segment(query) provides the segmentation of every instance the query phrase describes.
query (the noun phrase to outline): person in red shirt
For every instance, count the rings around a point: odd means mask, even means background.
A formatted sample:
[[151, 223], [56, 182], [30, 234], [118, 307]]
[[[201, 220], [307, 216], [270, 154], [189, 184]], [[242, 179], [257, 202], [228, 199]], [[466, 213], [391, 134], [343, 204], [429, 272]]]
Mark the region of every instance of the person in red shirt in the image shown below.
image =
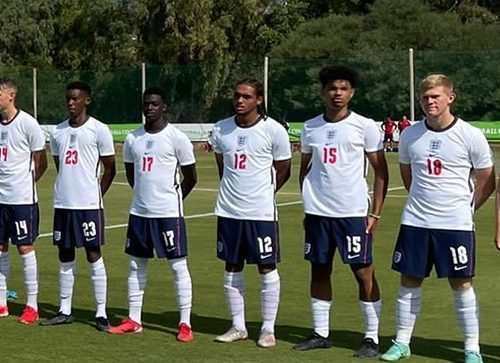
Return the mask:
[[396, 123], [389, 117], [388, 116], [382, 124], [381, 127], [384, 132], [384, 141], [383, 139], [384, 147], [385, 151], [393, 151], [394, 145], [394, 140], [393, 135], [396, 128]]
[[398, 126], [399, 133], [400, 135], [403, 131], [405, 129], [410, 126], [412, 125], [406, 116], [403, 116], [400, 121], [399, 121], [397, 126]]

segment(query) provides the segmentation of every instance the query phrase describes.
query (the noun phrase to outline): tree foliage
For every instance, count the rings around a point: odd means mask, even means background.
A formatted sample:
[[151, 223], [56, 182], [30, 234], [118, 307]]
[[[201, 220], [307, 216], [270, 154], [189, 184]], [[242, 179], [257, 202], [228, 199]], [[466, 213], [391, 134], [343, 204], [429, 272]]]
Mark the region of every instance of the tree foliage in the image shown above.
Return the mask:
[[[263, 55], [271, 54], [271, 111], [276, 115], [293, 120], [306, 118], [318, 104], [316, 74], [322, 65], [335, 61], [348, 63], [360, 67], [365, 81], [358, 92], [355, 105], [378, 119], [388, 113], [400, 113], [408, 109], [407, 48], [415, 48], [418, 77], [425, 71], [452, 70], [462, 77], [470, 77], [493, 95], [492, 82], [498, 73], [492, 63], [500, 46], [500, 2], [493, 0], [167, 0], [108, 0], [94, 1], [76, 0], [26, 1], [2, 0], [0, 4], [2, 32], [0, 36], [0, 67], [37, 67], [40, 71], [40, 104], [47, 121], [53, 121], [62, 110], [51, 105], [61, 98], [61, 88], [67, 81], [77, 78], [88, 80], [97, 90], [95, 108], [114, 121], [140, 117], [137, 106], [140, 95], [139, 64], [147, 62], [149, 84], [157, 84], [167, 89], [173, 118], [182, 122], [217, 118], [225, 108], [232, 84], [242, 77], [251, 76], [262, 78]], [[474, 117], [500, 117], [494, 106], [491, 111], [467, 99], [463, 99], [463, 110]], [[29, 83], [29, 74], [18, 68], [24, 89]], [[476, 58], [463, 52], [491, 52]], [[494, 105], [493, 96], [484, 100], [483, 105]], [[447, 57], [441, 51], [461, 52]], [[490, 73], [482, 77], [481, 69]], [[466, 63], [466, 59], [474, 59], [474, 63]]]
[[[456, 111], [471, 119], [500, 118], [500, 109], [493, 104], [498, 101], [498, 93], [494, 85], [500, 83], [500, 72], [495, 65], [500, 36], [500, 24], [475, 21], [463, 22], [460, 14], [454, 11], [432, 11], [431, 4], [416, 0], [377, 0], [365, 16], [343, 16], [333, 15], [304, 23], [283, 42], [272, 50], [271, 59], [279, 58], [286, 66], [277, 67], [271, 79], [278, 81], [280, 89], [287, 89], [287, 99], [278, 99], [273, 106], [277, 113], [294, 121], [310, 117], [314, 112], [312, 105], [317, 105], [317, 94], [300, 91], [317, 81], [317, 71], [319, 67], [328, 63], [344, 63], [352, 65], [360, 71], [363, 81], [358, 90], [354, 105], [360, 111], [377, 119], [382, 119], [388, 115], [398, 117], [408, 112], [410, 106], [409, 95], [409, 82], [408, 49], [413, 48], [416, 53], [416, 80], [431, 72], [448, 73], [456, 79], [459, 86], [470, 88], [471, 83], [481, 90], [481, 95], [462, 93]], [[286, 60], [291, 58], [304, 58], [315, 64], [309, 68]]]

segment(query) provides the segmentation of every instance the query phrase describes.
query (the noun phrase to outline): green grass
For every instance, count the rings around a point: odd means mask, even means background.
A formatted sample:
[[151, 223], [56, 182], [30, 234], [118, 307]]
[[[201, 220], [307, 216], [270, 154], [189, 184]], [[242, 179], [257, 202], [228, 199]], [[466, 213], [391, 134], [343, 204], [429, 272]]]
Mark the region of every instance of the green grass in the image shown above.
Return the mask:
[[[152, 260], [149, 266], [148, 282], [143, 309], [144, 333], [125, 336], [115, 336], [98, 332], [92, 326], [94, 311], [88, 268], [83, 251], [78, 251], [76, 280], [73, 301], [74, 324], [56, 327], [24, 326], [16, 323], [25, 299], [20, 263], [15, 249], [11, 249], [11, 273], [9, 288], [17, 291], [21, 298], [9, 303], [11, 316], [0, 320], [3, 344], [0, 354], [0, 361], [75, 362], [153, 362], [157, 361], [182, 362], [289, 362], [319, 361], [353, 362], [352, 353], [362, 339], [362, 320], [359, 310], [356, 285], [349, 269], [336, 258], [334, 276], [334, 306], [331, 316], [331, 326], [334, 349], [297, 353], [290, 348], [311, 333], [311, 321], [309, 303], [309, 264], [303, 260], [302, 214], [297, 179], [299, 156], [294, 157], [293, 176], [279, 195], [279, 203], [298, 202], [279, 208], [282, 234], [282, 262], [279, 267], [282, 280], [281, 305], [276, 329], [278, 344], [275, 349], [263, 350], [255, 346], [260, 324], [259, 281], [255, 266], [246, 266], [245, 275], [247, 284], [246, 313], [251, 340], [229, 344], [212, 343], [214, 336], [222, 333], [230, 326], [222, 287], [223, 263], [215, 258], [215, 216], [189, 218], [187, 224], [190, 249], [189, 264], [193, 278], [194, 294], [192, 321], [196, 337], [192, 343], [182, 344], [175, 341], [178, 317], [170, 272], [166, 261]], [[463, 362], [462, 339], [454, 314], [452, 294], [446, 281], [433, 278], [424, 283], [422, 312], [414, 332], [411, 362]], [[388, 154], [391, 175], [390, 188], [375, 240], [375, 267], [382, 292], [383, 308], [381, 327], [381, 349], [388, 347], [395, 330], [395, 300], [400, 277], [390, 269], [392, 252], [406, 195], [399, 177], [396, 154]], [[492, 199], [476, 214], [478, 243], [476, 287], [481, 307], [481, 341], [485, 362], [500, 361], [500, 348], [498, 344], [498, 255], [492, 244], [494, 230], [493, 203]], [[114, 325], [127, 315], [126, 286], [129, 258], [123, 253], [125, 228], [107, 229], [107, 243], [103, 249], [108, 275], [108, 315]], [[57, 249], [52, 244], [51, 237], [40, 237], [36, 243], [40, 273], [40, 309], [42, 318], [57, 312], [59, 302]], [[197, 189], [186, 200], [186, 216], [213, 212], [218, 182], [213, 156], [201, 152], [197, 154], [199, 178]], [[105, 197], [107, 226], [126, 224], [131, 193], [125, 181], [121, 156], [116, 182]], [[41, 212], [41, 233], [50, 233], [52, 222], [52, 191], [55, 171], [52, 165], [39, 184]]]

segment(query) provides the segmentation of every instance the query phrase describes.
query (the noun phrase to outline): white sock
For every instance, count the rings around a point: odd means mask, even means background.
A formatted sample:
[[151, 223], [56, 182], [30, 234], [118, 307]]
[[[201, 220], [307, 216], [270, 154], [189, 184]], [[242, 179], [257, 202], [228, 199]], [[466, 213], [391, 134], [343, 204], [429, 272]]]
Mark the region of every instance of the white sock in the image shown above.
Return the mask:
[[174, 277], [174, 282], [176, 294], [176, 298], [180, 314], [180, 323], [184, 323], [191, 327], [190, 321], [192, 302], [192, 282], [187, 263], [187, 259], [185, 256], [184, 258], [169, 260], [169, 264]]
[[381, 311], [381, 300], [373, 302], [360, 301], [360, 306], [362, 314], [364, 319], [365, 327], [365, 334], [364, 338], [371, 338], [377, 345], [379, 342], [378, 334]]
[[408, 345], [410, 344], [413, 329], [417, 318], [420, 312], [421, 302], [421, 288], [409, 288], [401, 286], [399, 290], [396, 307], [396, 314], [397, 330], [396, 341], [403, 344]]
[[96, 317], [102, 317], [107, 318], [106, 310], [107, 290], [107, 277], [104, 262], [101, 256], [97, 261], [89, 264], [91, 272], [91, 281], [94, 293], [94, 296], [96, 304]]
[[133, 321], [140, 323], [142, 310], [143, 299], [145, 288], [147, 281], [147, 269], [148, 259], [139, 257], [131, 256], [129, 262], [128, 292], [129, 316]]
[[224, 277], [224, 289], [227, 301], [228, 309], [232, 317], [233, 326], [242, 331], [246, 330], [244, 306], [245, 285], [244, 283], [243, 272], [225, 272]]
[[9, 275], [10, 268], [9, 257], [8, 252], [0, 251], [0, 306], [7, 306], [7, 282]]
[[454, 291], [455, 311], [460, 327], [465, 339], [465, 351], [471, 351], [479, 353], [480, 352], [479, 341], [479, 307], [477, 301], [475, 292], [473, 287], [471, 287], [464, 291]]
[[38, 275], [36, 254], [34, 250], [24, 255], [20, 255], [22, 263], [24, 275], [26, 293], [27, 295], [27, 300], [26, 305], [31, 307], [37, 311], [38, 311], [37, 299], [38, 291]]
[[313, 322], [313, 328], [315, 333], [325, 338], [329, 337], [329, 320], [330, 310], [332, 305], [332, 301], [322, 300], [315, 298], [311, 298], [311, 306]]
[[261, 330], [274, 333], [274, 327], [278, 311], [280, 299], [280, 277], [276, 269], [268, 273], [261, 275], [261, 311], [263, 322]]
[[74, 283], [76, 268], [76, 261], [75, 260], [68, 262], [61, 262], [60, 265], [59, 277], [60, 293], [60, 310], [63, 314], [67, 315], [71, 314], [72, 303], [72, 299]]

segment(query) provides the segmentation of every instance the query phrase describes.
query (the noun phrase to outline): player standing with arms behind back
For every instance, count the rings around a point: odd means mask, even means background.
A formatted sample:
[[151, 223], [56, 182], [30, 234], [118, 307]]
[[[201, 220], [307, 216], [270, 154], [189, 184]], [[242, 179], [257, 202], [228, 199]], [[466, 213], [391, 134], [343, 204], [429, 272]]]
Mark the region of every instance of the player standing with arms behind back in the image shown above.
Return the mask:
[[[145, 125], [129, 134], [124, 142], [123, 155], [128, 183], [133, 189], [133, 198], [130, 211], [125, 252], [130, 255], [129, 266], [128, 289], [129, 317], [119, 325], [108, 330], [112, 334], [132, 333], [142, 331], [141, 314], [144, 293], [147, 280], [147, 269], [148, 259], [154, 258], [154, 250], [159, 258], [167, 258], [174, 278], [177, 301], [180, 312], [179, 332], [176, 339], [186, 342], [193, 340], [190, 318], [192, 302], [192, 283], [187, 263], [187, 242], [186, 229], [183, 214], [183, 199], [191, 192], [197, 181], [197, 177], [193, 147], [188, 137], [167, 121], [165, 114], [167, 107], [165, 102], [166, 96], [162, 89], [154, 87], [146, 90], [143, 96], [143, 112], [146, 118]], [[181, 183], [178, 171], [179, 166], [183, 177]]]
[[36, 119], [16, 107], [17, 86], [14, 80], [9, 78], [0, 78], [0, 115], [1, 119], [0, 128], [0, 317], [5, 317], [9, 315], [7, 304], [7, 281], [10, 267], [8, 254], [9, 238], [17, 248], [21, 258], [27, 297], [26, 306], [18, 321], [25, 324], [32, 324], [39, 319], [37, 299], [38, 293], [38, 280], [37, 261], [33, 243], [38, 235], [39, 219], [38, 197], [35, 184], [45, 172], [47, 165], [45, 146], [45, 136]]
[[[57, 172], [54, 193], [54, 212], [53, 243], [58, 246], [60, 266], [59, 274], [60, 296], [60, 310], [56, 315], [41, 322], [45, 326], [73, 323], [72, 306], [72, 298], [76, 267], [75, 248], [84, 247], [91, 272], [91, 278], [96, 304], [95, 322], [97, 330], [106, 331], [109, 327], [106, 311], [107, 279], [105, 267], [101, 252], [101, 246], [104, 242], [104, 225], [103, 196], [109, 188], [116, 173], [113, 140], [109, 127], [86, 113], [91, 100], [91, 87], [85, 83], [77, 81], [66, 86], [66, 102], [69, 114], [69, 118], [56, 126], [52, 131], [50, 140], [52, 153]], [[101, 163], [104, 168], [102, 176], [100, 175]]]
[[479, 344], [479, 312], [475, 292], [472, 284], [475, 273], [475, 238], [473, 217], [475, 210], [481, 207], [495, 189], [495, 176], [491, 152], [486, 139], [481, 131], [452, 114], [450, 108], [456, 98], [452, 80], [445, 75], [436, 74], [427, 76], [420, 84], [420, 105], [426, 116], [424, 120], [405, 130], [401, 135], [399, 153], [401, 175], [405, 188], [410, 192], [402, 215], [400, 229], [394, 252], [392, 268], [401, 273], [400, 287], [396, 305], [397, 334], [392, 346], [380, 359], [387, 361], [394, 361], [410, 356], [410, 342], [414, 325], [420, 312], [421, 300], [421, 285], [435, 265], [437, 278], [447, 278], [454, 295], [455, 312], [465, 339], [465, 363], [482, 363]]
[[278, 221], [275, 200], [275, 194], [290, 177], [291, 161], [291, 151], [287, 131], [278, 122], [266, 116], [264, 108], [263, 85], [255, 79], [246, 79], [239, 82], [234, 90], [233, 101], [236, 115], [217, 122], [213, 129], [212, 142], [221, 181], [215, 211], [217, 217], [217, 253], [219, 258], [225, 261], [224, 288], [229, 311], [232, 317], [232, 326], [226, 333], [215, 338], [216, 342], [226, 343], [249, 338], [245, 322], [244, 305], [245, 286], [243, 272], [244, 263], [257, 264], [261, 279], [261, 307], [263, 323], [257, 345], [266, 348], [275, 346], [274, 326], [278, 310], [280, 293], [280, 279], [276, 266], [280, 259]]
[[[350, 110], [349, 103], [353, 96], [358, 76], [353, 69], [342, 66], [327, 66], [320, 71], [321, 95], [326, 106], [325, 113], [305, 122], [301, 138], [301, 167], [299, 176], [305, 214], [304, 224], [305, 232], [305, 258], [311, 262], [311, 279], [310, 290], [314, 333], [308, 339], [294, 346], [297, 351], [331, 347], [329, 336], [330, 309], [332, 304], [332, 289], [331, 278], [334, 253], [337, 248], [344, 263], [349, 264], [358, 284], [360, 306], [365, 322], [365, 335], [361, 346], [354, 355], [361, 358], [377, 356], [379, 349], [378, 332], [381, 308], [380, 292], [372, 264], [372, 235], [379, 219], [387, 189], [389, 178], [387, 165], [379, 132], [375, 122]], [[373, 203], [371, 203], [366, 180], [367, 161], [374, 170]]]

